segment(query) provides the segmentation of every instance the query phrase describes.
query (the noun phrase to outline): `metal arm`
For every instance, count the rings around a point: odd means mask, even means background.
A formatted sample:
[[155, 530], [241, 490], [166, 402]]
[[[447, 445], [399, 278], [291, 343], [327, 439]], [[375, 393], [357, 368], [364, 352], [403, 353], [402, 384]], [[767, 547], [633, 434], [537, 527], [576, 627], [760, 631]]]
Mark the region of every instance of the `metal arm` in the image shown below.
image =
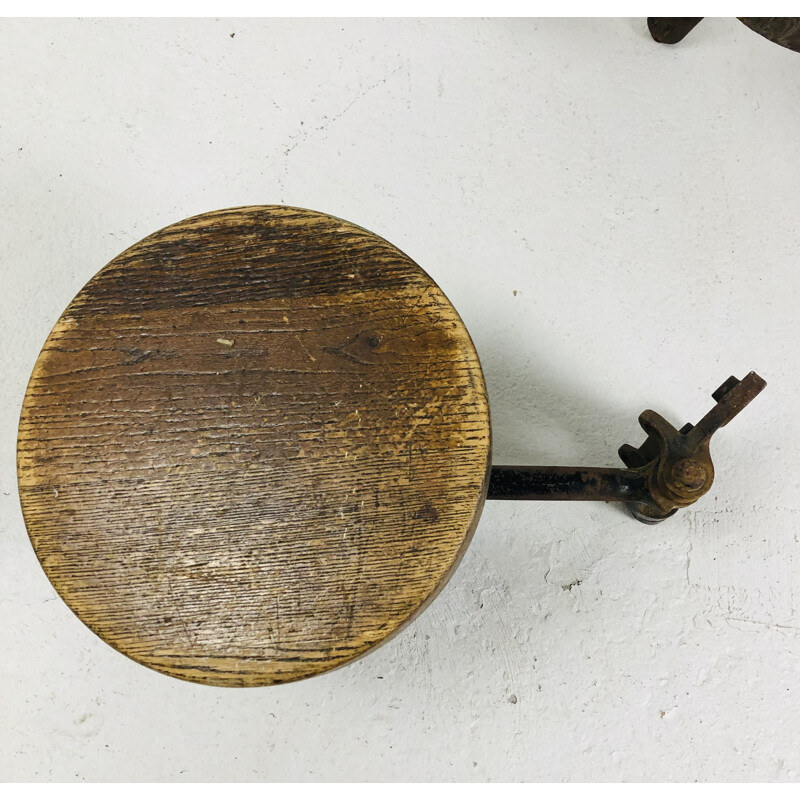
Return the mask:
[[619, 456], [629, 469], [534, 466], [528, 467], [492, 466], [487, 499], [548, 500], [597, 500], [626, 502], [634, 516], [642, 522], [652, 524], [672, 516], [678, 509], [692, 504], [710, 489], [715, 474], [709, 448], [710, 437], [740, 412], [767, 384], [754, 371], [740, 381], [732, 376], [711, 395], [717, 404], [696, 425], [686, 424], [679, 431], [657, 413], [649, 410], [640, 414], [639, 423], [649, 436], [639, 448], [626, 444], [619, 448]]

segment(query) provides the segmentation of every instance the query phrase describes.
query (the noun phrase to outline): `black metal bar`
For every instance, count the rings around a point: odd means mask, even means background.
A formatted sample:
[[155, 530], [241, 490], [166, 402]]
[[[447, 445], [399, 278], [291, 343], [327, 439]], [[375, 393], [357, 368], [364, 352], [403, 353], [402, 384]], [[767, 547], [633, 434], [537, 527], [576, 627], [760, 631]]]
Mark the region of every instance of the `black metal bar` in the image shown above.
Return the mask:
[[624, 469], [540, 466], [492, 466], [487, 500], [560, 500], [615, 501], [632, 502], [646, 500], [648, 496], [646, 490], [646, 477], [641, 471]]

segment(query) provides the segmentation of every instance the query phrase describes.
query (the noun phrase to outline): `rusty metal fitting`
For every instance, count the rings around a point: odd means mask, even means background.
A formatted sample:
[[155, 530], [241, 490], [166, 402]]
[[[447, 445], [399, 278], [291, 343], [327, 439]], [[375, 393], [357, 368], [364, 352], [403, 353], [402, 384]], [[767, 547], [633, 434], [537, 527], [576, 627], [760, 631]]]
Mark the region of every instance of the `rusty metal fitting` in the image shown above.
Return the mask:
[[634, 517], [648, 524], [659, 522], [673, 515], [679, 509], [692, 504], [709, 491], [714, 479], [714, 467], [710, 456], [709, 441], [714, 432], [729, 422], [765, 387], [766, 383], [752, 371], [741, 381], [732, 376], [711, 395], [718, 403], [697, 425], [686, 424], [679, 431], [657, 413], [649, 410], [640, 414], [639, 421], [648, 438], [638, 449], [626, 444], [619, 449], [619, 454], [628, 469], [546, 466], [492, 466], [487, 498], [493, 500], [597, 500], [626, 502]]
[[619, 449], [619, 456], [627, 466], [643, 474], [646, 496], [629, 502], [629, 508], [636, 518], [643, 522], [654, 523], [672, 516], [677, 510], [695, 502], [710, 489], [714, 478], [714, 467], [711, 459], [709, 445], [711, 436], [735, 416], [767, 385], [755, 372], [751, 372], [741, 381], [732, 376], [711, 395], [718, 402], [697, 425], [686, 424], [679, 431], [654, 411], [645, 411], [639, 418], [640, 424], [649, 436], [639, 449], [626, 444]]

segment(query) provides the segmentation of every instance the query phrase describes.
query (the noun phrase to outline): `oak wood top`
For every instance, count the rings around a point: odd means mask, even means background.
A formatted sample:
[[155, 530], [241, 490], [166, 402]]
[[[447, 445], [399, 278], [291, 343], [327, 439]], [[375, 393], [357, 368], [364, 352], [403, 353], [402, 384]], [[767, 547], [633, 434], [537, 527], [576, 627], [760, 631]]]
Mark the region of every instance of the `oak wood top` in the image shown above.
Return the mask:
[[103, 640], [142, 664], [176, 677], [214, 685], [251, 686], [290, 681], [327, 671], [362, 655], [408, 622], [440, 590], [468, 544], [485, 498], [490, 460], [490, 432], [487, 396], [478, 357], [464, 325], [442, 291], [414, 262], [383, 239], [342, 220], [306, 210], [268, 206], [233, 209], [201, 215], [161, 230], [122, 253], [90, 281], [68, 307], [47, 339], [25, 394], [18, 439], [18, 483], [29, 536], [47, 576], [75, 613]]

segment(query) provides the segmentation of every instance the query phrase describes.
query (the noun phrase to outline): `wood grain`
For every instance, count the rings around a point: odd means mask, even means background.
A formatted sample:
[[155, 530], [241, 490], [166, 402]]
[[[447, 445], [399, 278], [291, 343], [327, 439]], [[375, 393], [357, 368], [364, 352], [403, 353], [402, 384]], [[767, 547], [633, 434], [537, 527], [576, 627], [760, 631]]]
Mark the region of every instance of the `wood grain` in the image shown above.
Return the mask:
[[485, 498], [490, 460], [490, 424], [486, 391], [477, 353], [459, 316], [434, 282], [409, 258], [376, 235], [328, 215], [284, 207], [246, 207], [201, 215], [161, 230], [125, 251], [94, 277], [72, 302], [47, 339], [26, 391], [18, 438], [18, 475], [23, 511], [32, 543], [48, 578], [75, 613], [108, 644], [149, 667], [186, 680], [225, 686], [267, 685], [307, 677], [345, 664], [386, 639], [412, 618], [441, 588], [468, 544]]

